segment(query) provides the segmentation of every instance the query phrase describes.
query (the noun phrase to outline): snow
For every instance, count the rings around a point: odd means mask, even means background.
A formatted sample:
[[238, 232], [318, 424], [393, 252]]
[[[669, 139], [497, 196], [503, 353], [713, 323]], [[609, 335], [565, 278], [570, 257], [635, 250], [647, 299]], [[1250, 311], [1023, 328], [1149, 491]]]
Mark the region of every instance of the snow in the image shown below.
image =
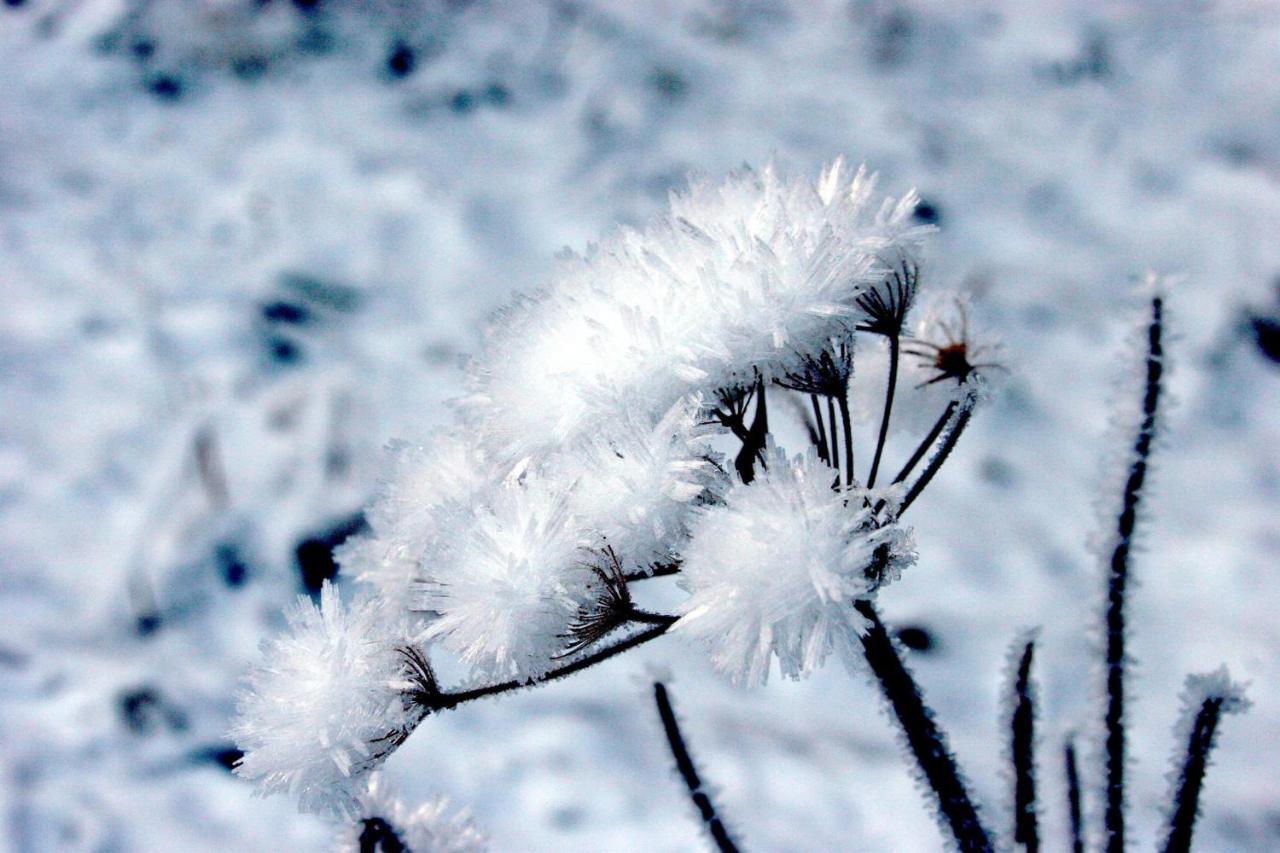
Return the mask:
[[[977, 413], [944, 471], [911, 510], [920, 561], [879, 598], [891, 625], [925, 625], [937, 644], [910, 661], [990, 815], [1003, 799], [1000, 662], [1019, 628], [1036, 624], [1044, 836], [1065, 839], [1060, 732], [1091, 726], [1090, 657], [1101, 580], [1089, 551], [1106, 431], [1136, 280], [1149, 269], [1182, 276], [1169, 295], [1172, 398], [1133, 569], [1130, 815], [1137, 847], [1156, 838], [1183, 678], [1224, 664], [1250, 687], [1251, 711], [1223, 719], [1196, 837], [1202, 850], [1271, 850], [1280, 836], [1274, 758], [1280, 743], [1280, 594], [1270, 574], [1280, 546], [1280, 373], [1252, 341], [1249, 316], [1280, 313], [1273, 290], [1280, 263], [1280, 18], [1264, 4], [939, 3], [711, 2], [528, 4], [364, 1], [306, 13], [277, 0], [256, 17], [232, 0], [136, 5], [119, 0], [30, 1], [0, 8], [0, 556], [0, 838], [16, 850], [190, 850], [327, 849], [335, 831], [282, 796], [263, 800], [206, 755], [225, 746], [237, 684], [299, 590], [296, 545], [334, 530], [375, 496], [386, 441], [424, 442], [449, 416], [443, 402], [464, 392], [460, 357], [478, 350], [483, 319], [513, 295], [547, 282], [561, 246], [581, 251], [618, 223], [643, 226], [692, 169], [715, 178], [749, 162], [810, 174], [839, 154], [870, 164], [893, 192], [915, 186], [939, 217], [926, 275], [973, 295], [975, 316], [1004, 342], [1002, 392]], [[384, 768], [408, 804], [447, 795], [501, 849], [703, 850], [704, 845], [647, 703], [628, 681], [651, 660], [674, 670], [684, 731], [725, 813], [754, 849], [937, 850], [942, 843], [870, 686], [830, 665], [806, 681], [743, 691], [727, 685], [696, 646], [669, 637], [567, 681], [429, 717]], [[400, 80], [385, 63], [397, 39], [415, 46], [417, 66]], [[643, 607], [671, 606], [671, 581], [645, 581]], [[912, 443], [895, 432], [885, 465], [893, 469]], [[278, 301], [306, 310], [300, 323], [263, 308]], [[861, 421], [860, 448], [871, 443], [875, 415]]]

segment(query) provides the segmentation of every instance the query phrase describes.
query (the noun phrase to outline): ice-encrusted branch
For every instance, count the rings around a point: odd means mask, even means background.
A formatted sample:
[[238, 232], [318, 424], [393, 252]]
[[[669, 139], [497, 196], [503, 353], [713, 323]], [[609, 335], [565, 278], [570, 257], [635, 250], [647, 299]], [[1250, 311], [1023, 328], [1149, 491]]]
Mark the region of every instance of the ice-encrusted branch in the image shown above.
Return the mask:
[[935, 721], [933, 711], [926, 705], [921, 691], [903, 662], [873, 604], [865, 599], [854, 603], [856, 610], [869, 622], [869, 629], [861, 636], [864, 656], [879, 685], [893, 715], [901, 727], [907, 744], [927, 784], [934, 795], [942, 823], [952, 835], [960, 851], [989, 851], [993, 849], [991, 837], [983, 824], [944, 734]]
[[1106, 705], [1104, 713], [1104, 756], [1105, 766], [1104, 831], [1106, 849], [1112, 853], [1122, 853], [1125, 846], [1125, 799], [1124, 792], [1126, 749], [1125, 717], [1126, 625], [1125, 605], [1129, 579], [1130, 557], [1157, 427], [1164, 369], [1163, 337], [1164, 329], [1164, 303], [1162, 295], [1155, 295], [1150, 302], [1150, 318], [1146, 326], [1146, 346], [1141, 406], [1125, 467], [1126, 475], [1120, 508], [1111, 537], [1109, 552], [1107, 597], [1105, 607], [1105, 669]]
[[1035, 751], [1035, 699], [1031, 673], [1035, 649], [1035, 636], [1033, 632], [1014, 643], [1011, 656], [1011, 683], [1008, 691], [1011, 703], [1009, 716], [1010, 736], [1010, 759], [1013, 783], [1013, 817], [1014, 841], [1030, 853], [1036, 853], [1040, 846], [1037, 809]]
[[698, 773], [682, 734], [665, 685], [660, 682], [654, 682], [654, 696], [658, 711], [677, 770], [688, 789], [691, 800], [698, 811], [707, 833], [721, 853], [737, 853], [738, 848], [725, 826]]
[[1069, 735], [1064, 744], [1063, 753], [1069, 820], [1069, 827], [1071, 835], [1072, 853], [1084, 853], [1084, 838], [1081, 790], [1076, 751], [1073, 737]]
[[945, 463], [969, 423], [978, 400], [978, 392], [972, 387], [959, 402], [944, 429], [945, 431], [937, 449], [917, 478], [908, 489], [898, 509], [899, 516], [917, 499]]
[[[1226, 669], [1222, 667], [1214, 673], [1188, 677], [1184, 691], [1182, 716], [1176, 730], [1181, 758], [1171, 773], [1172, 788], [1171, 803], [1162, 850], [1166, 853], [1186, 853], [1190, 850], [1195, 823], [1200, 811], [1199, 800], [1206, 772], [1215, 743], [1218, 725], [1224, 713], [1240, 713], [1250, 706], [1241, 686], [1232, 682]], [[1175, 763], [1180, 755], [1175, 752]]]

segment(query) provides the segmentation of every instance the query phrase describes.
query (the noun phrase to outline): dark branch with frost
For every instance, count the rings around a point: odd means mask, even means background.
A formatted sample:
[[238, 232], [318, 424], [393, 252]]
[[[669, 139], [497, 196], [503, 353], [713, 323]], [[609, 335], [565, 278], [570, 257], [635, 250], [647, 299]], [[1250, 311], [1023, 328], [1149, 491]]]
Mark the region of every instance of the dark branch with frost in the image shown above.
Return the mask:
[[1184, 699], [1183, 718], [1176, 730], [1182, 734], [1184, 746], [1181, 761], [1175, 768], [1173, 794], [1162, 850], [1166, 853], [1185, 853], [1190, 850], [1195, 823], [1199, 815], [1200, 796], [1222, 714], [1244, 711], [1248, 706], [1241, 687], [1232, 683], [1224, 668], [1215, 673], [1188, 678]]
[[411, 853], [393, 826], [387, 821], [379, 817], [373, 817], [360, 820], [360, 833], [358, 837], [359, 853]]
[[900, 725], [910, 751], [935, 798], [942, 822], [948, 828], [960, 851], [989, 851], [993, 849], [990, 835], [983, 824], [944, 734], [935, 721], [935, 714], [926, 704], [921, 691], [903, 662], [875, 607], [868, 600], [858, 600], [854, 606], [871, 626], [861, 637], [865, 658], [894, 717]]
[[677, 770], [685, 784], [707, 832], [713, 842], [722, 853], [737, 853], [738, 849], [724, 824], [699, 775], [682, 734], [665, 685], [660, 682], [654, 682], [654, 693], [656, 705]]
[[1022, 846], [1029, 853], [1036, 853], [1040, 846], [1037, 809], [1035, 754], [1035, 708], [1031, 676], [1035, 645], [1034, 639], [1026, 639], [1017, 658], [1012, 687], [1012, 712], [1010, 718], [1010, 755], [1014, 788], [1014, 841]]
[[1081, 791], [1075, 746], [1072, 737], [1068, 737], [1065, 743], [1063, 752], [1069, 820], [1069, 828], [1071, 836], [1072, 853], [1084, 853], [1083, 826]]
[[1105, 768], [1104, 829], [1106, 849], [1112, 853], [1123, 853], [1125, 845], [1125, 777], [1126, 743], [1125, 721], [1126, 617], [1125, 610], [1131, 550], [1156, 432], [1164, 368], [1163, 359], [1164, 299], [1158, 295], [1151, 300], [1151, 314], [1146, 333], [1145, 377], [1139, 424], [1129, 452], [1126, 478], [1109, 561], [1108, 586], [1105, 614], [1105, 660], [1106, 706], [1104, 714], [1104, 746]]

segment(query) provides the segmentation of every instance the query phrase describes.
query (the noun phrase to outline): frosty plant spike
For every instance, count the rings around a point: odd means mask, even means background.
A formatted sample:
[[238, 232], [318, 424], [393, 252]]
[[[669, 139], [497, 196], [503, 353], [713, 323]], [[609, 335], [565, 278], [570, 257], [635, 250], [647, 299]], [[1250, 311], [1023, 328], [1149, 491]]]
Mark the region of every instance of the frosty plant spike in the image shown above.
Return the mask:
[[[745, 168], [720, 182], [696, 177], [648, 227], [618, 230], [581, 255], [563, 257], [546, 287], [514, 300], [494, 318], [469, 371], [454, 423], [417, 445], [396, 443], [364, 530], [337, 550], [343, 583], [363, 587], [347, 604], [333, 585], [289, 610], [288, 630], [269, 643], [240, 696], [234, 736], [245, 754], [236, 771], [264, 793], [289, 792], [308, 810], [364, 820], [362, 832], [407, 846], [403, 819], [367, 809], [369, 774], [431, 716], [484, 698], [549, 684], [669, 635], [698, 644], [718, 672], [745, 685], [763, 685], [771, 675], [805, 678], [832, 657], [872, 679], [916, 767], [943, 835], [959, 850], [988, 851], [996, 843], [935, 715], [880, 616], [876, 599], [916, 562], [915, 538], [902, 516], [939, 477], [1003, 366], [965, 296], [932, 291], [922, 271], [922, 247], [932, 229], [913, 220], [916, 196], [882, 197], [873, 175], [837, 160], [813, 180]], [[1129, 546], [1159, 399], [1161, 301], [1154, 302], [1147, 388], [1114, 548], [1108, 660], [1118, 686], [1123, 675], [1123, 597]], [[1029, 644], [1014, 684], [1013, 753], [1018, 772], [1016, 841], [1033, 850], [1036, 842]], [[733, 849], [689, 759], [663, 686], [654, 692], [678, 766], [716, 844]], [[651, 612], [635, 604], [634, 584], [666, 584], [672, 612]], [[461, 685], [441, 685], [431, 661], [446, 654], [470, 670]], [[1195, 813], [1199, 758], [1189, 759], [1182, 815]], [[855, 425], [866, 423], [876, 442], [868, 454], [855, 447]], [[1122, 693], [1116, 688], [1114, 719], [1123, 764]], [[869, 400], [853, 380], [858, 366], [872, 381]], [[807, 447], [780, 446], [789, 435], [809, 436]], [[1108, 811], [1108, 825], [1123, 830], [1119, 808]], [[934, 424], [915, 436], [903, 424]], [[881, 470], [899, 471], [882, 486]]]

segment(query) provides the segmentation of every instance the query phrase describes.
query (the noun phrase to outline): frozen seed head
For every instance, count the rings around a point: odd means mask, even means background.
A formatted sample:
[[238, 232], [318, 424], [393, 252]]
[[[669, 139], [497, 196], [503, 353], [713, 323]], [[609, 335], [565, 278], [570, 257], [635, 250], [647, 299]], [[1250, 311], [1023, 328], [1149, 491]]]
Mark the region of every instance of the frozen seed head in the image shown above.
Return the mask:
[[623, 413], [614, 424], [551, 459], [543, 466], [566, 484], [572, 511], [591, 532], [594, 548], [608, 547], [626, 571], [645, 571], [675, 558], [688, 535], [688, 524], [694, 507], [716, 500], [729, 483], [717, 455], [711, 450], [709, 432], [700, 421], [701, 400], [696, 397], [681, 401], [659, 417], [640, 413]]
[[960, 386], [977, 377], [986, 378], [991, 372], [1008, 370], [994, 358], [999, 354], [1000, 345], [994, 341], [984, 341], [975, 335], [971, 323], [971, 303], [963, 294], [939, 294], [926, 308], [916, 336], [903, 347], [903, 351], [918, 360], [917, 368], [923, 370], [923, 377], [917, 384], [917, 388], [950, 381]]
[[852, 606], [852, 600], [869, 596], [880, 582], [892, 579], [915, 558], [909, 531], [891, 523], [879, 526], [859, 495], [832, 491], [830, 469], [812, 453], [790, 460], [775, 448], [768, 450], [763, 473], [749, 485], [736, 485], [726, 496], [724, 504], [703, 509], [694, 524], [692, 538], [685, 555], [681, 583], [690, 594], [675, 629], [708, 645], [715, 667], [739, 684], [764, 684], [775, 656], [782, 676], [797, 678], [811, 674], [833, 650], [851, 665], [861, 658], [858, 637], [865, 624]]
[[670, 211], [641, 231], [621, 230], [579, 257], [567, 258], [545, 291], [516, 302], [490, 328], [485, 357], [475, 363], [464, 408], [489, 437], [495, 451], [513, 458], [575, 438], [622, 408], [658, 414], [690, 393], [752, 383], [758, 373], [769, 379], [798, 371], [805, 357], [817, 356], [834, 336], [850, 330], [865, 317], [857, 298], [887, 275], [884, 257], [914, 257], [928, 228], [913, 224], [914, 193], [897, 200], [877, 196], [874, 179], [863, 168], [852, 173], [838, 160], [815, 182], [780, 175], [774, 168], [738, 171], [721, 183], [695, 179], [687, 191], [672, 196]]
[[533, 679], [551, 667], [563, 644], [563, 635], [589, 597], [592, 574], [584, 559], [592, 538], [570, 510], [567, 491], [554, 481], [541, 482], [534, 473], [525, 472], [500, 483], [482, 500], [450, 506], [445, 521], [451, 534], [441, 537], [422, 561], [411, 595], [413, 608], [430, 614], [428, 634], [459, 654], [482, 677], [495, 680], [512, 677]]
[[854, 371], [854, 340], [851, 332], [829, 342], [827, 346], [815, 353], [798, 354], [798, 367], [778, 380], [779, 385], [798, 392], [826, 397], [840, 397], [846, 394]]
[[334, 552], [344, 575], [373, 586], [389, 599], [403, 600], [421, 558], [438, 536], [450, 532], [441, 526], [446, 515], [441, 508], [452, 502], [464, 502], [486, 489], [496, 480], [495, 468], [483, 451], [461, 429], [439, 431], [423, 446], [397, 440], [388, 444], [386, 468], [376, 497], [365, 513], [371, 531], [352, 537]]
[[364, 596], [345, 607], [335, 586], [325, 583], [318, 607], [304, 596], [286, 611], [288, 630], [263, 645], [263, 660], [249, 675], [237, 703], [238, 717], [230, 735], [245, 754], [235, 773], [257, 784], [260, 795], [287, 792], [297, 798], [303, 811], [347, 815], [353, 807], [353, 795], [361, 774], [375, 766], [393, 750], [416, 720], [407, 694], [414, 688], [402, 652], [408, 642], [406, 624], [379, 601]]
[[897, 336], [901, 334], [908, 314], [914, 302], [919, 285], [920, 269], [917, 260], [904, 254], [889, 268], [882, 281], [869, 287], [856, 301], [864, 316], [857, 325], [858, 330], [886, 336]]
[[408, 853], [480, 853], [488, 848], [486, 838], [475, 827], [466, 812], [452, 812], [446, 799], [437, 799], [412, 807], [408, 806], [397, 796], [381, 773], [373, 773], [366, 777], [356, 795], [356, 805], [352, 819], [340, 833], [333, 848], [336, 853]]

